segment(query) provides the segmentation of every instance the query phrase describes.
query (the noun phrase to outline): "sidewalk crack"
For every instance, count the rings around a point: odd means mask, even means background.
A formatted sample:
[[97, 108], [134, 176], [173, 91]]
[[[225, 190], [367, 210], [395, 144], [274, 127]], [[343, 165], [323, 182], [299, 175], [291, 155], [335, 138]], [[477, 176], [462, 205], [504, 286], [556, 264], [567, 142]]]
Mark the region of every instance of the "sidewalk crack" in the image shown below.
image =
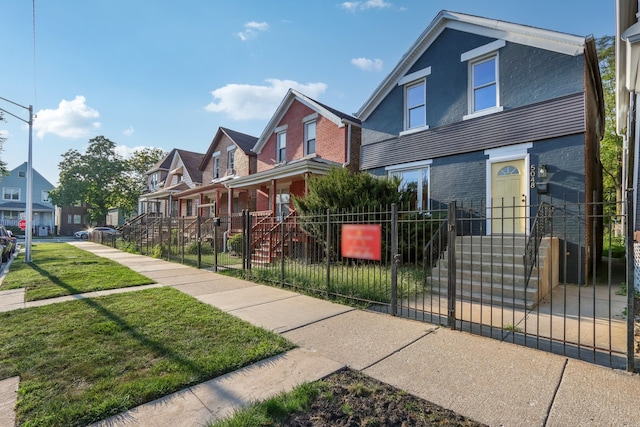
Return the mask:
[[547, 426], [548, 421], [560, 387], [562, 383], [568, 362], [568, 359], [565, 358], [559, 380], [556, 386], [551, 400], [547, 409], [545, 417], [542, 424], [543, 427]]

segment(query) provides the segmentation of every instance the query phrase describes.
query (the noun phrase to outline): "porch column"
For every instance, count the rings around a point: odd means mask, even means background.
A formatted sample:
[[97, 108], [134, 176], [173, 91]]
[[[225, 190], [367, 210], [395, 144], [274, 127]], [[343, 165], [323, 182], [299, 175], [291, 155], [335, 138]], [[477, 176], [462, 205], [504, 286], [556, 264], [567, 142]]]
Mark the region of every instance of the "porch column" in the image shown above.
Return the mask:
[[218, 217], [220, 213], [219, 211], [220, 197], [220, 191], [221, 190], [217, 189], [215, 191], [215, 197], [214, 216], [217, 217]]
[[276, 189], [277, 181], [276, 179], [272, 179], [271, 184], [270, 199], [271, 197], [271, 213], [275, 215], [276, 211]]

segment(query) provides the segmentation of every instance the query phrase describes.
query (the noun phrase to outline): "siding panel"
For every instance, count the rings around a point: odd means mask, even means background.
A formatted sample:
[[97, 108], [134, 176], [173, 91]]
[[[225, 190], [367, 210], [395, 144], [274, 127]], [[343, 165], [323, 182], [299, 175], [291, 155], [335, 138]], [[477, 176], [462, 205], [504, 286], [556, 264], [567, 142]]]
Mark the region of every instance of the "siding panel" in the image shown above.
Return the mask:
[[361, 152], [362, 170], [421, 160], [430, 159], [499, 147], [526, 142], [531, 142], [585, 132], [586, 128], [584, 116], [584, 94], [580, 93], [553, 100], [449, 125], [362, 146]]

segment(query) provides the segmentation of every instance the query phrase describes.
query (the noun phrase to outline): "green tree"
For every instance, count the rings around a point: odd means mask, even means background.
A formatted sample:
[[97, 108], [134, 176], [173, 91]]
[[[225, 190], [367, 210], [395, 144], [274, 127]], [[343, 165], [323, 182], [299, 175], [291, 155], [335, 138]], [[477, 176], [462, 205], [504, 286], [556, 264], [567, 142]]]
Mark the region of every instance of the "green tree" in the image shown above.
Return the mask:
[[311, 176], [307, 183], [309, 192], [303, 197], [293, 197], [293, 202], [297, 211], [303, 215], [308, 215], [326, 212], [327, 208], [334, 213], [340, 210], [368, 209], [388, 206], [394, 203], [399, 204], [402, 200], [402, 196], [398, 189], [400, 181], [396, 178], [389, 179], [376, 177], [367, 173], [353, 173], [344, 168], [333, 168], [326, 176]]
[[615, 38], [611, 36], [597, 38], [596, 43], [603, 87], [605, 107], [605, 130], [601, 145], [600, 153], [604, 174], [603, 182], [605, 201], [618, 201], [618, 213], [620, 213], [622, 198], [622, 144], [623, 138], [616, 133], [615, 93], [616, 80], [615, 71]]
[[162, 149], [156, 148], [142, 148], [144, 149], [134, 151], [131, 157], [124, 161], [125, 172], [119, 176], [118, 185], [120, 191], [114, 201], [114, 206], [120, 208], [127, 215], [137, 211], [137, 207], [138, 199], [147, 184], [147, 177], [146, 172], [163, 158], [166, 154]]
[[50, 198], [53, 204], [61, 206], [68, 205], [78, 202], [85, 202], [88, 207], [89, 218], [92, 223], [104, 223], [109, 208], [116, 207], [121, 190], [120, 183], [120, 177], [126, 170], [125, 161], [115, 152], [116, 144], [103, 136], [99, 136], [90, 140], [86, 152], [82, 154], [73, 148], [62, 155], [63, 159], [59, 164], [59, 186], [50, 192]]

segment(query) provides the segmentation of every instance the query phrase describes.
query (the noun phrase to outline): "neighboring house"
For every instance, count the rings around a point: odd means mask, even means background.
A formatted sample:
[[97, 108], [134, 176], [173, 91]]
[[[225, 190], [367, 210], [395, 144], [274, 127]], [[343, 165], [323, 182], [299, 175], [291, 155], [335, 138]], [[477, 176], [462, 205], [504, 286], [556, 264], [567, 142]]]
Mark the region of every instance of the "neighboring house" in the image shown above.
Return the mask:
[[191, 216], [195, 214], [199, 201], [190, 199], [180, 200], [174, 196], [180, 192], [201, 186], [202, 182], [202, 172], [198, 169], [204, 154], [178, 149], [173, 149], [169, 154], [147, 173], [149, 180], [149, 192], [142, 194], [139, 199], [140, 213], [158, 212], [164, 216]]
[[[399, 176], [406, 188], [415, 188], [416, 209], [434, 209], [451, 201], [482, 204], [486, 222], [481, 232], [487, 234], [528, 234], [539, 202], [557, 199], [571, 203], [600, 201], [602, 197], [602, 171], [598, 160], [600, 140], [604, 130], [604, 109], [602, 88], [594, 39], [448, 11], [441, 11], [366, 101], [356, 115], [362, 122], [361, 170], [382, 176]], [[582, 229], [576, 223], [567, 240], [570, 268], [566, 281], [575, 282], [586, 276], [576, 272], [585, 266], [584, 250], [597, 236], [592, 233], [592, 217], [587, 213]], [[500, 217], [505, 210], [522, 220], [510, 220]], [[503, 204], [511, 209], [495, 209]]]
[[[7, 226], [18, 226], [18, 222], [22, 219], [26, 219], [27, 164], [26, 162], [10, 171], [8, 176], [2, 177], [0, 181], [0, 186], [2, 190], [2, 199], [0, 203], [0, 224]], [[34, 169], [32, 169], [32, 236], [45, 236], [51, 234], [55, 231], [55, 210], [49, 199], [49, 191], [55, 187]]]
[[311, 175], [326, 175], [332, 167], [346, 167], [358, 171], [361, 128], [359, 120], [316, 101], [291, 88], [277, 109], [252, 150], [257, 154], [257, 173], [231, 180], [225, 184], [232, 192], [256, 190], [256, 210], [264, 212], [282, 219], [288, 215], [291, 209], [290, 200], [291, 195], [303, 196], [306, 191], [306, 180]]
[[258, 138], [225, 128], [220, 126], [198, 168], [202, 175], [202, 185], [176, 194], [176, 198], [187, 203], [188, 200], [192, 200], [192, 204], [202, 206], [199, 213], [192, 209], [192, 215], [217, 216], [241, 212], [244, 209], [255, 210], [256, 203], [255, 196], [255, 190], [249, 189], [229, 190], [226, 185], [233, 180], [256, 172], [257, 164], [256, 154], [252, 150]]
[[635, 105], [637, 105], [637, 93], [640, 89], [640, 24], [638, 20], [638, 0], [616, 0], [616, 61], [615, 65], [616, 73], [616, 132], [623, 137], [622, 182], [625, 205], [627, 201], [627, 190], [633, 190], [632, 200], [634, 208], [633, 215], [628, 216], [634, 233], [634, 274], [635, 288], [640, 289], [640, 235], [640, 208], [638, 186], [640, 182], [640, 175], [638, 168], [640, 157], [638, 150], [640, 143], [640, 134], [637, 130], [638, 119]]
[[76, 231], [87, 229], [90, 223], [88, 217], [88, 209], [85, 203], [78, 203], [68, 206], [56, 206], [56, 223], [58, 235], [65, 236], [72, 236]]

